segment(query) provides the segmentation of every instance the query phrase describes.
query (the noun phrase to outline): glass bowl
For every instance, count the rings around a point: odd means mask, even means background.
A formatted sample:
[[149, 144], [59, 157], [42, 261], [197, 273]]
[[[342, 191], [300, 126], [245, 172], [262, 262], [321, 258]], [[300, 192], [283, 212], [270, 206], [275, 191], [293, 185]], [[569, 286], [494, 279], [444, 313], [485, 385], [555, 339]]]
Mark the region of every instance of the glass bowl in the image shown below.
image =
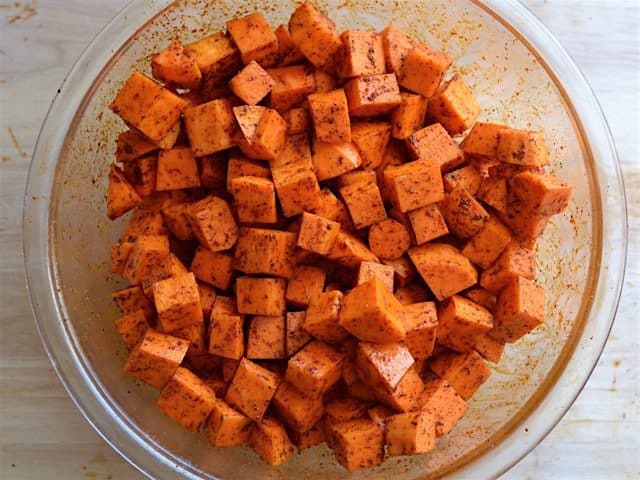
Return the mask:
[[450, 53], [455, 59], [454, 69], [464, 76], [483, 107], [482, 119], [544, 130], [549, 143], [553, 172], [575, 186], [569, 211], [553, 220], [539, 244], [538, 280], [546, 287], [546, 323], [516, 344], [507, 347], [502, 363], [493, 367], [493, 375], [472, 400], [468, 413], [452, 433], [439, 441], [437, 450], [422, 456], [393, 458], [379, 468], [349, 474], [339, 466], [324, 446], [307, 450], [279, 469], [266, 466], [249, 448], [217, 449], [209, 446], [203, 436], [189, 433], [163, 415], [154, 405], [158, 391], [138, 385], [121, 371], [127, 353], [112, 323], [118, 316], [109, 294], [122, 284], [109, 273], [108, 246], [117, 239], [125, 220], [110, 222], [105, 217], [106, 172], [113, 157], [115, 137], [125, 126], [106, 108], [125, 78], [136, 68], [148, 72], [150, 55], [178, 36], [186, 42], [222, 28], [226, 19], [259, 9], [273, 25], [286, 22], [296, 3], [290, 0], [259, 1], [134, 1], [108, 24], [80, 57], [58, 92], [41, 131], [30, 168], [24, 207], [24, 250], [30, 296], [36, 322], [49, 358], [74, 402], [100, 435], [134, 466], [152, 478], [190, 478], [413, 479], [434, 478], [448, 473], [453, 478], [485, 478], [498, 476], [529, 452], [557, 423], [582, 389], [604, 347], [618, 304], [626, 256], [626, 209], [623, 185], [613, 143], [600, 107], [577, 67], [555, 39], [527, 9], [515, 0], [316, 1], [342, 28], [383, 28], [391, 21], [402, 30]]

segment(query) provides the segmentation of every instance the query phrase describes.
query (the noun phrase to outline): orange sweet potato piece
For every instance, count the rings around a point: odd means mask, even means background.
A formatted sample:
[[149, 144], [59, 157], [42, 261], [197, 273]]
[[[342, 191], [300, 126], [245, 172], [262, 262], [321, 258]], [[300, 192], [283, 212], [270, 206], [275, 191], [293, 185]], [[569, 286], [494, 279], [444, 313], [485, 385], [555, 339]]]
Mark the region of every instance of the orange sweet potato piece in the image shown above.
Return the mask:
[[369, 230], [368, 239], [370, 248], [375, 255], [381, 258], [395, 259], [401, 257], [409, 248], [411, 244], [411, 240], [408, 230], [399, 222], [392, 219], [386, 219], [371, 226]]
[[193, 153], [197, 158], [234, 147], [236, 143], [235, 139], [237, 128], [233, 114], [231, 101], [227, 99], [218, 99], [186, 109], [184, 113], [185, 125]]
[[145, 276], [154, 266], [163, 261], [165, 257], [169, 254], [169, 244], [168, 237], [164, 235], [142, 235], [136, 239], [129, 255], [123, 271], [123, 275], [132, 285], [139, 285]]
[[[276, 110], [258, 106], [239, 106], [232, 109], [244, 136], [238, 145], [244, 154], [252, 158], [264, 160], [272, 160], [278, 157], [284, 147], [286, 136], [286, 123]], [[250, 119], [249, 128], [245, 128], [245, 122], [243, 117], [247, 112], [253, 112], [249, 114]]]
[[475, 392], [491, 375], [491, 371], [484, 362], [478, 353], [473, 350], [465, 353], [447, 352], [438, 355], [429, 361], [429, 368], [441, 378], [451, 384], [459, 396], [468, 401]]
[[190, 269], [198, 279], [206, 283], [222, 290], [228, 290], [233, 274], [233, 256], [227, 253], [219, 252], [212, 252], [203, 247], [198, 246], [191, 264]]
[[140, 197], [147, 197], [156, 191], [156, 183], [158, 159], [157, 155], [149, 155], [124, 163], [122, 171], [126, 179], [136, 191]]
[[475, 288], [465, 292], [464, 296], [472, 300], [482, 306], [494, 314], [497, 301], [496, 295], [483, 288]]
[[282, 382], [273, 398], [273, 405], [279, 416], [288, 427], [293, 430], [299, 432], [305, 432], [311, 429], [320, 419], [324, 411], [322, 397], [314, 398], [306, 396], [289, 383]]
[[129, 349], [130, 351], [137, 344], [151, 326], [144, 310], [140, 309], [130, 313], [126, 314], [115, 321], [116, 327], [123, 340]]
[[131, 314], [141, 309], [144, 312], [147, 319], [153, 318], [155, 311], [152, 303], [144, 294], [142, 290], [139, 286], [133, 286], [118, 290], [112, 294], [112, 298], [120, 310], [124, 314]]
[[122, 163], [131, 161], [149, 154], [159, 149], [159, 147], [148, 139], [141, 133], [134, 129], [130, 129], [119, 134], [116, 141], [116, 154], [115, 152], [116, 161]]
[[107, 197], [107, 215], [109, 219], [113, 220], [123, 215], [140, 204], [142, 199], [133, 186], [129, 183], [120, 169], [113, 163], [110, 168], [108, 180], [109, 182]]
[[348, 185], [340, 188], [340, 194], [348, 209], [356, 229], [363, 228], [385, 220], [387, 216], [379, 189], [376, 183], [369, 183], [361, 182]]
[[290, 357], [292, 356], [311, 340], [311, 336], [303, 329], [306, 313], [305, 312], [287, 312], [286, 317], [286, 336], [285, 340], [286, 350], [286, 357]]
[[309, 2], [305, 2], [296, 9], [291, 16], [288, 24], [291, 41], [302, 54], [316, 67], [331, 70], [337, 51], [341, 48], [342, 42], [333, 22]]
[[347, 337], [347, 332], [339, 323], [339, 313], [341, 309], [343, 294], [337, 290], [331, 290], [320, 294], [310, 299], [303, 326], [304, 330], [314, 337], [328, 343], [337, 343], [343, 340]]
[[374, 277], [378, 278], [389, 292], [393, 294], [394, 280], [394, 271], [393, 267], [374, 262], [365, 261], [360, 264], [356, 281], [356, 286], [363, 284], [367, 282]]
[[449, 134], [454, 135], [461, 133], [471, 127], [480, 113], [481, 109], [472, 92], [459, 74], [455, 74], [449, 81], [445, 82], [429, 100], [429, 115], [445, 127]]
[[177, 41], [173, 41], [168, 47], [152, 57], [151, 63], [152, 73], [155, 78], [172, 85], [187, 89], [195, 89], [199, 88], [202, 75], [195, 59], [185, 51], [181, 43]]
[[475, 342], [475, 338], [480, 335], [489, 331], [493, 326], [493, 317], [491, 313], [483, 307], [464, 297], [454, 295], [441, 304], [438, 313], [438, 321], [437, 338], [439, 343], [456, 351], [462, 352], [467, 351], [472, 349]]
[[417, 412], [405, 413], [392, 415], [386, 419], [386, 434], [387, 452], [390, 456], [411, 455], [425, 453], [435, 448], [436, 432], [436, 423], [433, 415], [426, 411], [421, 411]]
[[398, 83], [403, 87], [409, 90], [422, 95], [427, 98], [431, 97], [435, 93], [438, 88], [446, 70], [450, 67], [452, 60], [446, 53], [433, 50], [422, 44], [419, 44], [406, 54], [403, 58], [398, 76]]
[[491, 265], [511, 241], [511, 235], [509, 231], [503, 224], [493, 217], [490, 217], [486, 224], [477, 234], [472, 237], [462, 250], [462, 254], [468, 258], [474, 263], [485, 269]]
[[155, 195], [151, 195], [134, 211], [120, 237], [120, 242], [134, 242], [140, 235], [166, 235], [168, 232], [163, 220], [163, 217], [160, 211], [162, 203], [156, 208], [147, 208], [146, 201], [152, 200]]
[[307, 307], [312, 297], [317, 297], [322, 291], [324, 286], [326, 275], [325, 271], [321, 268], [312, 266], [299, 265], [295, 269], [293, 277], [289, 281], [287, 285], [286, 295], [285, 295], [287, 302], [299, 307]]
[[158, 315], [158, 324], [165, 331], [169, 332], [181, 328], [186, 327], [203, 322], [203, 314], [196, 281], [193, 273], [188, 273], [183, 275], [159, 281], [153, 284], [153, 295], [154, 301]]
[[290, 459], [293, 453], [293, 446], [283, 425], [273, 418], [265, 418], [256, 423], [251, 431], [249, 442], [254, 451], [266, 462], [271, 465], [276, 466], [286, 462]]
[[273, 80], [265, 70], [255, 61], [251, 61], [229, 81], [229, 86], [232, 92], [245, 103], [249, 105], [256, 105], [269, 94], [274, 84]]
[[354, 170], [360, 166], [362, 161], [357, 148], [351, 143], [332, 144], [316, 141], [313, 147], [313, 155], [312, 159], [317, 179], [321, 181], [337, 177], [349, 171]]
[[419, 360], [423, 360], [429, 357], [433, 352], [435, 344], [438, 322], [438, 318], [436, 308], [434, 302], [421, 301], [418, 303], [411, 303], [403, 306], [401, 310], [401, 315], [407, 331], [404, 343], [414, 359]]
[[325, 218], [335, 221], [341, 224], [342, 231], [343, 230], [353, 231], [353, 224], [346, 208], [341, 200], [335, 196], [331, 190], [327, 188], [321, 189], [317, 206], [309, 211]]
[[239, 221], [247, 223], [276, 223], [277, 219], [277, 213], [275, 189], [272, 181], [266, 178], [246, 176], [233, 179], [231, 185], [234, 198], [234, 203]]
[[450, 192], [455, 188], [463, 188], [472, 195], [476, 195], [482, 182], [482, 178], [478, 170], [472, 165], [468, 165], [456, 170], [451, 171], [443, 176], [443, 183], [446, 192]]
[[391, 201], [396, 208], [402, 212], [407, 212], [439, 201], [444, 198], [444, 191], [439, 164], [434, 161], [423, 159], [396, 166], [390, 166], [385, 169], [383, 174], [389, 193]]
[[503, 214], [507, 214], [508, 199], [507, 182], [505, 178], [484, 178], [479, 185], [476, 195], [479, 200]]
[[405, 139], [409, 137], [424, 125], [428, 102], [423, 96], [404, 92], [400, 92], [400, 96], [401, 100], [399, 105], [391, 114], [392, 133], [393, 138], [401, 139]]
[[151, 298], [153, 297], [152, 286], [159, 281], [184, 275], [190, 272], [189, 271], [175, 254], [170, 253], [160, 261], [156, 263], [151, 264], [142, 277], [141, 284], [143, 290], [146, 295]]
[[246, 176], [265, 178], [270, 178], [270, 171], [268, 167], [262, 163], [251, 160], [241, 156], [231, 156], [228, 161], [226, 183], [226, 187], [227, 191], [232, 191], [232, 181], [236, 178]]
[[313, 120], [316, 138], [321, 142], [330, 143], [343, 143], [351, 141], [351, 126], [347, 101], [344, 89], [338, 89], [331, 92], [323, 93], [315, 93], [308, 96], [310, 111]]
[[243, 314], [258, 315], [280, 315], [284, 313], [286, 306], [285, 302], [286, 280], [279, 278], [269, 278], [237, 277], [236, 282], [237, 308], [239, 313]]
[[294, 255], [297, 237], [296, 233], [254, 228], [241, 228], [235, 250], [235, 261], [234, 268], [247, 274], [257, 274], [272, 275], [287, 278], [292, 278], [294, 270]]
[[173, 199], [169, 199], [163, 203], [161, 213], [165, 224], [170, 233], [177, 238], [185, 241], [192, 240], [194, 237], [189, 221], [188, 214], [189, 203], [178, 201]]
[[278, 63], [281, 65], [286, 66], [303, 62], [305, 58], [303, 54], [296, 47], [291, 39], [290, 33], [287, 25], [281, 24], [275, 29], [274, 33], [278, 41], [278, 54], [279, 59]]
[[336, 460], [349, 471], [376, 466], [381, 464], [384, 459], [384, 429], [375, 422], [367, 418], [361, 418], [335, 424], [331, 428], [331, 435], [334, 439], [332, 447], [336, 456]]
[[451, 233], [461, 238], [469, 238], [474, 236], [480, 232], [485, 226], [489, 218], [489, 214], [482, 206], [469, 192], [462, 188], [457, 187], [446, 196], [442, 206], [442, 214]]
[[394, 272], [394, 284], [399, 288], [405, 287], [413, 281], [416, 276], [416, 272], [411, 262], [406, 255], [395, 259], [382, 259], [381, 262], [393, 268]]
[[467, 407], [466, 401], [456, 393], [454, 389], [446, 380], [440, 379], [434, 379], [425, 383], [425, 389], [422, 395], [420, 410], [425, 411], [434, 416], [435, 420], [435, 433], [437, 437], [442, 437], [452, 430], [455, 425], [462, 417], [466, 413]]
[[274, 373], [256, 364], [245, 358], [242, 358], [234, 375], [231, 383], [225, 397], [225, 401], [253, 420], [257, 421], [261, 420], [280, 382], [280, 378]]
[[277, 38], [267, 22], [260, 13], [255, 12], [243, 17], [233, 19], [227, 22], [227, 29], [229, 33], [240, 53], [243, 63], [247, 64], [254, 61], [264, 66], [272, 66], [277, 62], [279, 53]]
[[270, 161], [270, 166], [272, 169], [293, 164], [300, 165], [312, 169], [313, 167], [309, 136], [307, 132], [297, 134], [286, 136], [284, 145], [279, 155], [274, 159]]
[[445, 235], [449, 233], [445, 220], [436, 204], [431, 204], [408, 212], [408, 215], [417, 245], [421, 245], [425, 243]]
[[480, 277], [480, 285], [491, 292], [497, 293], [511, 280], [519, 276], [532, 280], [535, 278], [536, 270], [536, 262], [535, 253], [531, 250], [523, 247], [515, 242], [511, 242], [503, 251], [491, 266], [483, 271]]
[[377, 177], [375, 171], [369, 170], [352, 170], [354, 171], [347, 172], [341, 175], [337, 179], [337, 183], [339, 188], [356, 183], [376, 183]]
[[421, 399], [421, 395], [424, 389], [424, 384], [414, 364], [407, 371], [394, 390], [390, 390], [380, 387], [376, 389], [375, 393], [378, 400], [383, 404], [395, 411], [400, 412], [405, 412], [414, 411], [419, 404]]
[[345, 93], [348, 101], [350, 115], [354, 117], [368, 117], [382, 115], [389, 113], [401, 103], [400, 91], [394, 74], [381, 74], [379, 75], [371, 75], [355, 78], [347, 82], [344, 86]]
[[538, 131], [519, 130], [510, 128], [503, 128], [498, 134], [497, 158], [504, 162], [520, 165], [545, 166], [548, 162], [548, 151], [542, 133]]
[[238, 237], [238, 229], [228, 204], [221, 198], [211, 195], [191, 205], [188, 210], [189, 219], [194, 235], [203, 246], [214, 252], [219, 251], [226, 250], [234, 246]]
[[271, 91], [269, 102], [270, 107], [280, 112], [284, 112], [299, 104], [306, 99], [307, 95], [314, 93], [316, 89], [315, 79], [312, 68], [306, 65], [294, 65], [285, 67], [267, 69], [267, 72], [274, 82]]
[[362, 261], [371, 261], [378, 262], [378, 259], [359, 239], [345, 231], [340, 231], [327, 258], [349, 268], [357, 268]]
[[205, 433], [210, 443], [215, 446], [220, 447], [227, 447], [241, 445], [248, 442], [253, 423], [249, 418], [234, 409], [222, 400], [216, 399], [211, 414], [208, 419], [206, 424]]
[[131, 352], [124, 366], [124, 371], [136, 378], [158, 389], [162, 389], [175, 373], [187, 352], [189, 343], [184, 340], [168, 335], [157, 332], [148, 328], [145, 334]]
[[410, 156], [415, 159], [425, 159], [437, 163], [442, 171], [446, 172], [454, 169], [461, 165], [464, 161], [463, 155], [462, 151], [458, 145], [449, 135], [442, 125], [438, 123], [434, 123], [415, 132], [406, 139], [405, 144]]
[[302, 216], [302, 220], [299, 234], [297, 242], [298, 247], [302, 248], [309, 251], [324, 255], [329, 253], [335, 241], [340, 230], [340, 224], [338, 223], [310, 213], [304, 212]]
[[336, 71], [341, 78], [350, 78], [369, 75], [383, 74], [386, 73], [385, 59], [382, 38], [378, 33], [374, 32], [358, 30], [346, 30], [341, 35], [342, 46], [337, 53], [336, 62]]
[[220, 32], [201, 39], [184, 47], [186, 53], [195, 59], [203, 78], [203, 87], [207, 84], [213, 86], [217, 86], [228, 80], [241, 66], [241, 59], [237, 49], [229, 37], [224, 32]]
[[195, 188], [200, 186], [200, 178], [196, 159], [189, 147], [176, 147], [169, 150], [161, 150], [158, 157], [157, 168], [156, 189], [160, 191], [163, 190], [178, 190], [188, 188]]
[[310, 114], [305, 108], [292, 108], [281, 115], [287, 124], [287, 131], [288, 135], [296, 135], [305, 133], [309, 130], [310, 124]]
[[314, 77], [316, 85], [316, 93], [325, 93], [330, 92], [338, 88], [338, 80], [334, 76], [327, 72], [323, 70], [319, 69], [315, 69], [314, 73]]
[[394, 25], [390, 25], [382, 31], [383, 46], [387, 71], [395, 73], [398, 76], [401, 72], [402, 65], [407, 54], [416, 46], [416, 42], [411, 38], [393, 26]]
[[317, 341], [312, 341], [290, 358], [284, 380], [290, 383], [307, 396], [318, 398], [340, 380], [344, 355], [324, 343]]
[[110, 250], [111, 268], [111, 272], [114, 273], [122, 274], [128, 258], [134, 244], [133, 242], [123, 242], [121, 243], [116, 243], [111, 246]]
[[360, 376], [365, 383], [373, 388], [383, 388], [392, 391], [396, 388], [403, 377], [412, 365], [414, 361], [408, 349], [403, 345], [399, 343], [393, 343], [377, 344], [366, 342], [360, 342], [357, 348], [356, 359], [356, 363], [359, 370]]
[[285, 343], [285, 319], [284, 315], [270, 316], [256, 315], [251, 319], [247, 336], [246, 357], [252, 359], [279, 359], [286, 358]]
[[352, 142], [358, 149], [362, 162], [362, 168], [366, 170], [375, 169], [382, 163], [385, 152], [390, 139], [391, 131], [391, 126], [385, 122], [358, 122], [352, 124], [351, 133]]
[[519, 276], [509, 281], [500, 293], [497, 301], [494, 327], [489, 333], [490, 337], [502, 343], [513, 343], [540, 325], [544, 322], [544, 289], [527, 278]]
[[272, 169], [273, 182], [285, 217], [290, 217], [301, 213], [306, 210], [311, 210], [319, 204], [320, 200], [320, 188], [318, 179], [309, 165], [294, 163]]
[[502, 342], [495, 339], [490, 336], [490, 332], [476, 337], [472, 348], [479, 353], [482, 357], [491, 362], [495, 363], [499, 363], [504, 350], [505, 344]]
[[217, 296], [211, 315], [211, 319], [209, 331], [209, 353], [228, 359], [238, 360], [242, 357], [244, 350], [243, 317], [236, 312], [224, 311], [220, 305], [219, 305], [223, 297]]
[[504, 129], [509, 128], [504, 125], [486, 122], [477, 122], [465, 138], [461, 145], [462, 149], [466, 155], [483, 158], [496, 158], [498, 153], [498, 142], [500, 134]]

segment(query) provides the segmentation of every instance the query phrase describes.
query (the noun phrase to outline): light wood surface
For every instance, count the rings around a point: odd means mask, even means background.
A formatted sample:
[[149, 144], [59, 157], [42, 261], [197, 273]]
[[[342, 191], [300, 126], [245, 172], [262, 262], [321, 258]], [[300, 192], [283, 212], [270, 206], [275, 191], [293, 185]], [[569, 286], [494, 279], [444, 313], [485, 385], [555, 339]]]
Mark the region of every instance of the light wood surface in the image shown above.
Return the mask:
[[[27, 2], [0, 1], [0, 433], [0, 478], [19, 479], [63, 478], [68, 479], [137, 479], [142, 477], [102, 441], [76, 409], [59, 382], [44, 353], [31, 316], [26, 294], [21, 245], [21, 205], [30, 157], [42, 120], [57, 88], [74, 61], [96, 33], [129, 0], [42, 0]], [[619, 479], [640, 477], [640, 386], [640, 323], [637, 316], [640, 309], [640, 220], [640, 10], [637, 1], [605, 1], [555, 0], [526, 2], [562, 42], [580, 66], [596, 92], [611, 125], [623, 167], [629, 201], [630, 252], [623, 299], [609, 342], [591, 379], [573, 407], [551, 434], [529, 455], [502, 478], [509, 479]]]

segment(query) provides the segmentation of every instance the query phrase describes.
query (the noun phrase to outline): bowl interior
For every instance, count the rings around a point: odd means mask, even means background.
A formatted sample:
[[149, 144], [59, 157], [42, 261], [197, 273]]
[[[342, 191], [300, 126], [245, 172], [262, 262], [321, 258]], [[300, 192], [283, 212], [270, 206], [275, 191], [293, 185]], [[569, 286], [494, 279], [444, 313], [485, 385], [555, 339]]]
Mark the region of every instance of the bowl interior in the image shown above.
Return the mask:
[[[461, 73], [483, 108], [481, 119], [544, 130], [550, 150], [552, 172], [569, 181], [575, 190], [568, 212], [554, 219], [538, 246], [538, 280], [546, 289], [546, 323], [516, 344], [507, 346], [502, 362], [493, 367], [493, 375], [472, 399], [468, 413], [452, 433], [439, 441], [437, 449], [427, 455], [391, 459], [375, 470], [349, 474], [335, 463], [326, 447], [311, 448], [276, 470], [265, 465], [247, 448], [213, 449], [202, 436], [186, 432], [154, 408], [157, 391], [137, 384], [121, 372], [127, 353], [112, 323], [119, 316], [111, 301], [110, 292], [124, 285], [109, 273], [108, 253], [110, 244], [116, 241], [126, 219], [110, 222], [105, 215], [106, 172], [113, 159], [115, 137], [126, 127], [107, 107], [124, 80], [135, 69], [148, 73], [150, 55], [176, 37], [188, 42], [224, 28], [224, 20], [259, 9], [274, 26], [286, 22], [296, 2], [273, 0], [266, 9], [262, 2], [221, 0], [178, 2], [148, 21], [123, 45], [111, 45], [115, 53], [85, 97], [69, 130], [55, 171], [54, 190], [50, 209], [51, 257], [55, 285], [71, 344], [104, 395], [118, 412], [119, 419], [146, 433], [158, 456], [173, 455], [175, 461], [193, 473], [232, 480], [242, 468], [242, 478], [294, 478], [325, 479], [350, 478], [412, 479], [436, 476], [456, 468], [497, 443], [521, 419], [525, 417], [560, 372], [580, 331], [595, 280], [593, 272], [599, 256], [598, 191], [576, 119], [556, 84], [538, 58], [515, 33], [477, 3], [463, 0], [395, 1], [316, 1], [341, 28], [383, 29], [391, 20], [398, 28], [431, 45], [445, 50], [455, 58], [453, 71]], [[129, 18], [129, 22], [143, 23], [146, 18]]]

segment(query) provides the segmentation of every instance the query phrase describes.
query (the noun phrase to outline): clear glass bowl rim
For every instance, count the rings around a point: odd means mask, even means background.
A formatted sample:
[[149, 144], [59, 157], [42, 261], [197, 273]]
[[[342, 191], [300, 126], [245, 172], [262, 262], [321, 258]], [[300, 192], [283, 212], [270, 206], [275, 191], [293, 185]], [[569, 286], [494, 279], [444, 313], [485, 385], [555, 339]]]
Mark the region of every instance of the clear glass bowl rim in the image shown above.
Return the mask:
[[[178, 474], [190, 479], [201, 478], [190, 465], [162, 448], [126, 418], [121, 417], [93, 377], [69, 336], [68, 326], [56, 293], [56, 280], [51, 255], [50, 212], [54, 189], [55, 167], [68, 131], [72, 126], [76, 112], [92, 90], [92, 84], [116, 53], [112, 45], [123, 45], [141, 27], [126, 19], [150, 18], [149, 13], [159, 14], [173, 2], [169, 0], [134, 0], [120, 11], [91, 42], [73, 66], [54, 99], [41, 129], [31, 162], [23, 206], [23, 244], [27, 282], [33, 315], [46, 352], [63, 385], [79, 410], [100, 436], [125, 459], [149, 478], [173, 478]], [[527, 423], [528, 434], [511, 442], [518, 434], [515, 424], [491, 450], [491, 455], [480, 455], [454, 472], [452, 478], [495, 478], [510, 468], [531, 451], [558, 423], [582, 390], [595, 367], [605, 345], [617, 311], [623, 283], [627, 251], [627, 206], [623, 180], [615, 148], [608, 125], [596, 98], [574, 61], [545, 26], [519, 0], [471, 0], [491, 14], [520, 38], [538, 58], [563, 92], [581, 129], [593, 162], [592, 167], [597, 177], [602, 208], [600, 265], [608, 265], [608, 274], [599, 276], [594, 293], [596, 299], [583, 324], [598, 322], [590, 346], [571, 358], [535, 408], [517, 424]], [[56, 318], [58, 322], [46, 322], [46, 318]], [[606, 200], [619, 199], [611, 205]], [[569, 381], [567, 371], [574, 374]]]

